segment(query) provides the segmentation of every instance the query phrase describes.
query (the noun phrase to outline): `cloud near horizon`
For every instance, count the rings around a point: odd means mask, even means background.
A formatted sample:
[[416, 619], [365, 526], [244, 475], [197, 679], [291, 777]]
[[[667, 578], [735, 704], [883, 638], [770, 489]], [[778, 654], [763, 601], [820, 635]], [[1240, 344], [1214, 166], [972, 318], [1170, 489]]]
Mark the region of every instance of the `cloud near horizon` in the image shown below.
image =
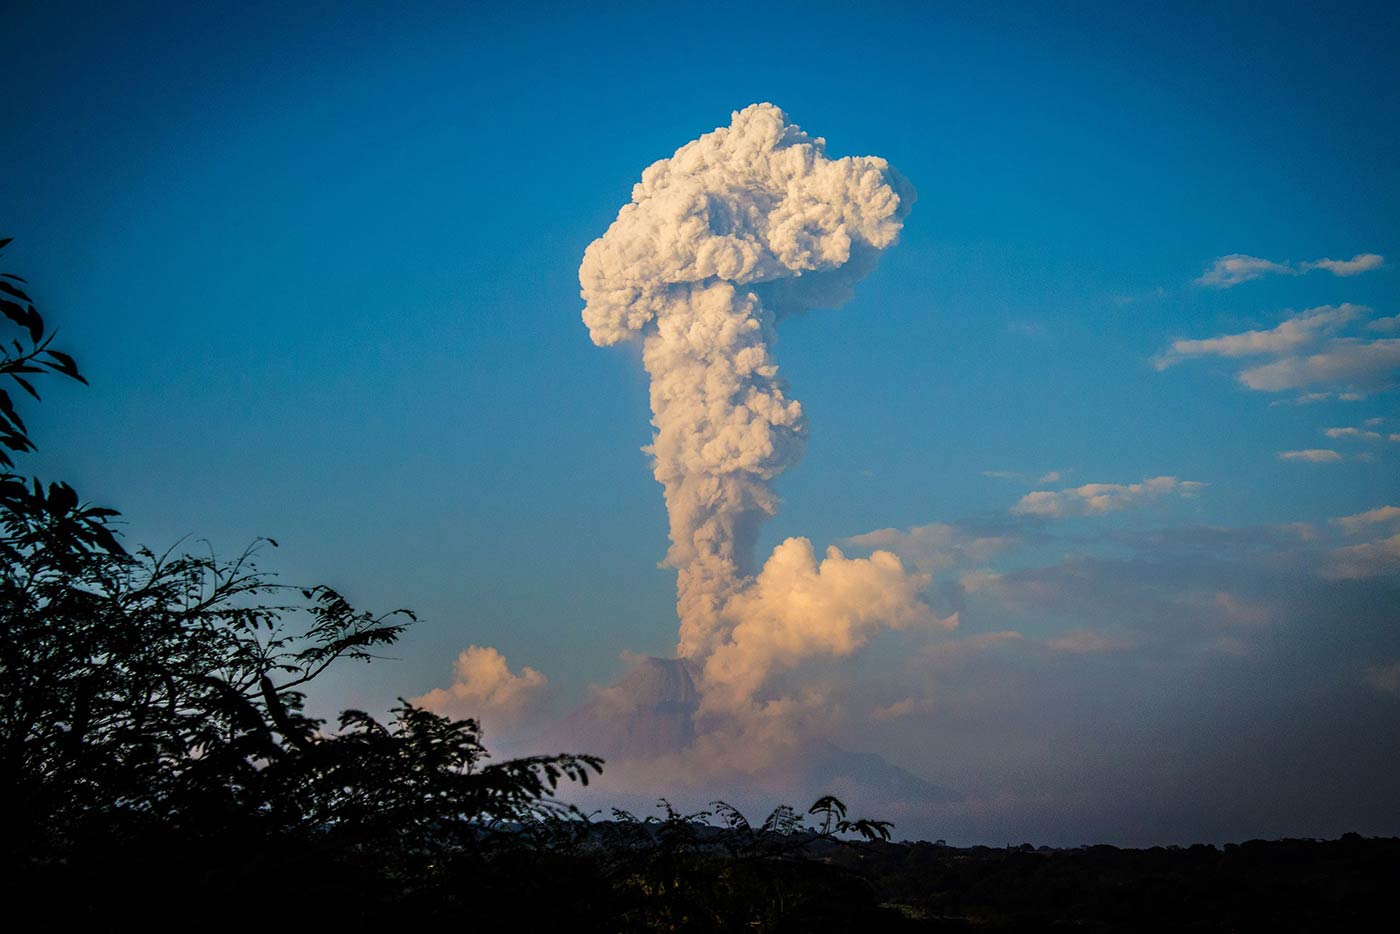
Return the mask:
[[1331, 549], [1323, 574], [1328, 578], [1350, 580], [1383, 577], [1400, 571], [1400, 507], [1386, 505], [1362, 512], [1330, 520], [1349, 538], [1368, 534], [1380, 536], [1369, 541]]
[[994, 556], [1019, 544], [1020, 538], [1010, 534], [975, 534], [951, 523], [932, 523], [903, 530], [887, 528], [845, 538], [842, 543], [865, 549], [878, 549], [893, 552], [922, 572], [935, 573], [954, 567], [967, 567], [981, 565]]
[[459, 718], [474, 717], [490, 728], [510, 729], [521, 724], [541, 699], [548, 684], [547, 678], [540, 672], [527, 666], [521, 668], [519, 674], [511, 672], [504, 655], [494, 648], [472, 645], [459, 653], [453, 665], [453, 681], [447, 688], [435, 688], [411, 701], [437, 714]]
[[1363, 681], [1366, 685], [1379, 692], [1392, 695], [1400, 695], [1400, 661], [1392, 664], [1383, 666], [1368, 666], [1363, 673]]
[[1387, 538], [1336, 549], [1331, 554], [1331, 561], [1325, 572], [1325, 576], [1335, 579], [1359, 579], [1386, 576], [1400, 571], [1400, 532]]
[[1114, 634], [1103, 630], [1086, 627], [1079, 627], [1046, 641], [1045, 645], [1053, 651], [1077, 654], [1099, 654], [1122, 651], [1133, 648], [1138, 645], [1139, 640], [1128, 636]]
[[1335, 518], [1331, 521], [1342, 528], [1345, 533], [1349, 535], [1358, 534], [1376, 525], [1393, 524], [1400, 526], [1400, 507], [1386, 505], [1371, 510], [1347, 516]]
[[1133, 505], [1171, 495], [1193, 497], [1209, 484], [1197, 481], [1183, 481], [1171, 476], [1157, 476], [1130, 484], [1093, 483], [1058, 491], [1034, 491], [1026, 494], [1011, 509], [1013, 514], [1053, 518], [1100, 515], [1124, 509]]

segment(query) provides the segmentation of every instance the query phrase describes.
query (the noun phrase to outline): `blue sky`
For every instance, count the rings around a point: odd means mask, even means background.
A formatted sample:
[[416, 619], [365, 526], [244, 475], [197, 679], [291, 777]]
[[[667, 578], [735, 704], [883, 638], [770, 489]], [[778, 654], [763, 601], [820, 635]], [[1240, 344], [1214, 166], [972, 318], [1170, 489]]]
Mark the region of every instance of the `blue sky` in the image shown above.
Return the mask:
[[[647, 385], [634, 350], [595, 348], [579, 319], [578, 261], [626, 200], [642, 169], [756, 101], [773, 101], [837, 155], [883, 155], [919, 190], [902, 237], [846, 306], [784, 322], [776, 357], [812, 428], [803, 463], [777, 481], [784, 509], [762, 532], [761, 555], [792, 534], [825, 546], [878, 530], [949, 524], [957, 542], [1000, 535], [1017, 540], [984, 560], [940, 565], [930, 599], [962, 611], [958, 639], [1015, 631], [1041, 648], [996, 669], [1028, 707], [1127, 709], [1125, 749], [1149, 733], [1181, 737], [1238, 709], [1230, 688], [1313, 670], [1254, 717], [1283, 717], [1321, 690], [1318, 736], [1361, 715], [1380, 718], [1362, 749], [1400, 721], [1395, 568], [1316, 578], [1338, 549], [1383, 540], [1384, 523], [1355, 539], [1330, 520], [1400, 503], [1396, 368], [1372, 370], [1362, 393], [1345, 381], [1256, 392], [1236, 376], [1276, 358], [1202, 355], [1157, 369], [1171, 342], [1269, 330], [1306, 309], [1350, 303], [1370, 309], [1334, 333], [1354, 342], [1400, 337], [1367, 323], [1400, 313], [1400, 17], [1393, 5], [1260, 9], [1202, 4], [1146, 12], [1117, 5], [874, 4], [382, 6], [372, 4], [20, 5], [8, 8], [0, 38], [11, 79], [0, 112], [7, 134], [0, 193], [8, 267], [27, 278], [93, 387], [54, 387], [29, 419], [41, 451], [27, 465], [125, 513], [128, 538], [162, 548], [189, 534], [231, 554], [260, 534], [282, 543], [265, 562], [290, 581], [328, 581], [368, 607], [413, 606], [424, 618], [386, 663], [338, 676], [319, 703], [376, 707], [447, 682], [456, 651], [477, 643], [547, 673], [557, 710], [623, 670], [620, 652], [668, 654], [675, 644], [674, 573], [660, 568], [667, 517], [641, 448], [650, 438]], [[1060, 518], [1014, 511], [1024, 494], [1156, 478], [1200, 483], [1096, 514]], [[1235, 580], [1242, 612], [1278, 616], [1267, 637], [1198, 632], [1192, 646], [1230, 638], [1219, 664], [1161, 632], [1168, 610], [1201, 598], [1225, 616]], [[936, 713], [918, 729], [966, 752], [960, 763], [911, 762], [922, 775], [966, 787], [1005, 767]], [[1127, 804], [1113, 823], [1036, 824], [1030, 807], [965, 817], [969, 836], [1013, 827], [1131, 837]], [[1400, 814], [1371, 793], [1395, 761], [1357, 766], [1367, 831], [1400, 833]], [[1197, 283], [1215, 259], [1238, 253], [1291, 267], [1226, 288]], [[1214, 834], [1306, 831], [1223, 797]], [[898, 633], [872, 643], [857, 664], [876, 670], [946, 643]], [[1069, 777], [1069, 764], [1007, 737], [1021, 767]], [[1379, 268], [1344, 276], [1298, 264], [1383, 255]], [[1019, 572], [1042, 576], [1035, 601], [1005, 583]], [[1281, 451], [1336, 450], [1333, 462], [1280, 459]], [[1100, 582], [1074, 600], [1052, 579]], [[975, 573], [1005, 574], [1001, 591], [979, 590]], [[1294, 522], [1315, 526], [1319, 536], [1276, 537]], [[1340, 426], [1380, 436], [1326, 437]], [[977, 680], [971, 668], [936, 685]]]

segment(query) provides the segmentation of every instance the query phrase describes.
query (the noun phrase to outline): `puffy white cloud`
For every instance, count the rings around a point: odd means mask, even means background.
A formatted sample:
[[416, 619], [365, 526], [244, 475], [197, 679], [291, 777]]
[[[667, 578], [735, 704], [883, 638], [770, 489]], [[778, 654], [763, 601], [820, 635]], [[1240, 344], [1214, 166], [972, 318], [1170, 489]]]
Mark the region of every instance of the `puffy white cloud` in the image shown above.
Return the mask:
[[1307, 271], [1322, 269], [1341, 277], [1348, 277], [1379, 268], [1383, 265], [1383, 257], [1377, 254], [1363, 253], [1355, 256], [1349, 260], [1334, 260], [1327, 258], [1301, 264], [1301, 269]]
[[1290, 317], [1271, 329], [1253, 330], [1204, 339], [1174, 341], [1166, 351], [1153, 360], [1157, 369], [1162, 370], [1187, 358], [1203, 356], [1218, 356], [1232, 358], [1269, 354], [1278, 355], [1314, 342], [1322, 335], [1336, 330], [1355, 319], [1369, 313], [1370, 309], [1348, 303], [1337, 306], [1322, 306], [1311, 308]]
[[1351, 535], [1359, 534], [1372, 527], [1378, 525], [1400, 524], [1400, 507], [1386, 505], [1371, 510], [1347, 516], [1335, 518], [1331, 521], [1341, 527], [1346, 534]]
[[1339, 452], [1329, 449], [1303, 449], [1278, 452], [1276, 456], [1278, 460], [1313, 463], [1331, 463], [1340, 462], [1343, 458]]
[[755, 104], [733, 114], [731, 124], [706, 134], [648, 167], [608, 231], [587, 248], [579, 272], [585, 325], [598, 346], [640, 339], [651, 384], [654, 474], [664, 489], [672, 540], [666, 563], [678, 570], [679, 654], [701, 660], [726, 642], [734, 617], [723, 608], [749, 584], [757, 529], [779, 506], [770, 482], [800, 458], [806, 435], [801, 405], [787, 395], [771, 352], [776, 321], [807, 308], [838, 306], [851, 296], [853, 285], [873, 268], [878, 253], [895, 242], [914, 198], [913, 189], [879, 156], [827, 158], [824, 140], [807, 135], [772, 104]]
[[1034, 491], [1023, 496], [1011, 510], [1016, 514], [1056, 518], [1074, 516], [1099, 515], [1123, 509], [1135, 504], [1169, 495], [1194, 496], [1208, 484], [1196, 481], [1183, 481], [1171, 476], [1158, 476], [1130, 484], [1093, 483], [1058, 491]]
[[1393, 315], [1393, 316], [1378, 318], [1369, 322], [1365, 327], [1369, 330], [1384, 333], [1400, 331], [1400, 315]]
[[1233, 254], [1217, 258], [1193, 284], [1224, 289], [1271, 274], [1296, 275], [1297, 271], [1287, 264], [1283, 264], [1244, 254]]
[[703, 666], [704, 706], [711, 709], [732, 710], [750, 705], [769, 676], [817, 656], [842, 657], [856, 652], [881, 630], [914, 627], [956, 627], [957, 617], [940, 620], [919, 594], [930, 582], [927, 574], [908, 574], [896, 554], [877, 550], [867, 558], [848, 558], [833, 546], [819, 563], [808, 539], [791, 538], [778, 545], [753, 583], [729, 599], [722, 612], [731, 625], [728, 639], [711, 653]]
[[436, 688], [412, 701], [416, 704], [439, 714], [460, 718], [470, 717], [477, 718], [489, 727], [500, 726], [507, 729], [519, 724], [541, 698], [547, 686], [547, 679], [541, 672], [529, 667], [522, 667], [518, 675], [510, 671], [505, 657], [495, 648], [472, 645], [460, 652], [453, 666], [453, 681], [448, 688]]

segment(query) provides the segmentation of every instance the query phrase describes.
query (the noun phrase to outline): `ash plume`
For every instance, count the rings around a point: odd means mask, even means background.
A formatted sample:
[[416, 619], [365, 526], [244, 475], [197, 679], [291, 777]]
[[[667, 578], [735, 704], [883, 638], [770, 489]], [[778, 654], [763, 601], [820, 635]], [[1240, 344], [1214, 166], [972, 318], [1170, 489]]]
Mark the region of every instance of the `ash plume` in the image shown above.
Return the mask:
[[824, 140], [801, 131], [773, 104], [760, 103], [734, 113], [731, 124], [704, 135], [647, 168], [609, 230], [587, 248], [579, 271], [584, 321], [597, 346], [640, 340], [651, 387], [653, 473], [664, 489], [672, 542], [665, 563], [677, 570], [678, 654], [701, 667], [706, 705], [738, 706], [751, 702], [768, 672], [794, 665], [811, 654], [843, 655], [855, 650], [879, 627], [937, 621], [918, 595], [928, 578], [907, 574], [893, 554], [878, 552], [867, 559], [847, 559], [834, 547], [820, 562], [807, 539], [788, 539], [756, 574], [755, 543], [760, 523], [778, 511], [772, 480], [801, 458], [806, 435], [802, 406], [788, 395], [772, 354], [776, 324], [785, 317], [812, 308], [838, 306], [851, 296], [854, 284], [874, 267], [879, 252], [894, 244], [914, 198], [912, 187], [879, 156], [827, 158]]

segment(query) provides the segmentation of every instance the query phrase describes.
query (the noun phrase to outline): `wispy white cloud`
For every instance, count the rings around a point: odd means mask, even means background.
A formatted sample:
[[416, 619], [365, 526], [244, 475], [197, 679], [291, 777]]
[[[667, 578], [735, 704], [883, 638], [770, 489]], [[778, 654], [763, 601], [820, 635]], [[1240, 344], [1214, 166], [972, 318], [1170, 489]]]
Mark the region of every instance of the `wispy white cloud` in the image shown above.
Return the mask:
[[1171, 476], [1158, 476], [1130, 484], [1093, 483], [1058, 491], [1034, 491], [1023, 496], [1010, 510], [1016, 514], [1055, 518], [1074, 516], [1099, 515], [1123, 509], [1136, 504], [1169, 495], [1194, 496], [1208, 484], [1196, 481], [1183, 481]]
[[1298, 263], [1277, 262], [1245, 254], [1232, 254], [1216, 258], [1193, 284], [1202, 286], [1225, 289], [1269, 275], [1298, 275], [1315, 270], [1324, 270], [1341, 277], [1349, 277], [1381, 267], [1385, 263], [1381, 254], [1361, 253], [1348, 260], [1335, 260], [1328, 258]]
[[916, 665], [940, 669], [945, 669], [959, 665], [971, 658], [1003, 645], [1022, 642], [1025, 638], [1021, 632], [1014, 630], [1000, 630], [941, 640], [925, 646], [914, 660]]
[[1337, 333], [1372, 316], [1374, 312], [1368, 307], [1346, 303], [1311, 308], [1290, 316], [1272, 328], [1251, 330], [1206, 338], [1175, 340], [1151, 361], [1159, 372], [1190, 358], [1215, 357], [1234, 359], [1257, 357], [1273, 358], [1245, 366], [1235, 375], [1240, 384], [1257, 391], [1276, 392], [1293, 389], [1310, 389], [1292, 401], [1300, 405], [1332, 399], [1355, 400], [1388, 386], [1400, 365], [1400, 338], [1383, 339], [1346, 336]]
[[1006, 328], [1008, 333], [1027, 338], [1038, 340], [1043, 340], [1050, 337], [1050, 331], [1044, 323], [1027, 320], [1018, 320], [1007, 323]]
[[1273, 328], [1262, 330], [1252, 330], [1203, 339], [1183, 339], [1174, 341], [1167, 350], [1153, 360], [1159, 372], [1190, 357], [1217, 356], [1232, 358], [1263, 355], [1279, 355], [1315, 342], [1323, 335], [1337, 330], [1354, 319], [1368, 315], [1371, 309], [1349, 303], [1336, 306], [1317, 306], [1291, 316]]
[[1163, 286], [1158, 286], [1153, 289], [1139, 293], [1111, 295], [1109, 300], [1114, 304], [1120, 306], [1132, 305], [1142, 302], [1162, 299], [1167, 296], [1167, 291]]
[[1400, 532], [1387, 538], [1376, 541], [1363, 543], [1333, 550], [1330, 555], [1330, 562], [1325, 571], [1325, 576], [1336, 579], [1360, 579], [1376, 577], [1400, 572]]
[[1277, 615], [1273, 608], [1261, 602], [1249, 600], [1229, 591], [1222, 590], [1215, 594], [1212, 604], [1219, 618], [1228, 624], [1251, 627], [1268, 625], [1277, 621]]
[[871, 710], [871, 717], [876, 721], [888, 721], [910, 716], [916, 714], [924, 714], [936, 709], [936, 705], [930, 700], [925, 698], [916, 698], [911, 696], [890, 704]]
[[[1031, 483], [1031, 474], [1021, 471], [997, 470], [983, 470], [980, 475], [988, 478], [1008, 480], [1024, 483]], [[1069, 469], [1047, 471], [1034, 480], [1034, 484], [1043, 484], [1056, 483], [1061, 481], [1069, 474], [1074, 472]]]
[[1271, 274], [1296, 275], [1297, 271], [1291, 266], [1244, 254], [1230, 254], [1216, 259], [1193, 284], [1224, 289]]
[[1368, 341], [1351, 338], [1332, 339], [1320, 352], [1301, 356], [1291, 356], [1244, 370], [1238, 376], [1239, 382], [1252, 389], [1262, 391], [1277, 391], [1317, 385], [1340, 384], [1363, 388], [1379, 388], [1400, 366], [1400, 338]]
[[1046, 645], [1054, 651], [1076, 654], [1101, 654], [1126, 650], [1134, 647], [1139, 643], [1134, 638], [1097, 629], [1081, 627], [1069, 631], [1060, 636], [1047, 640]]
[[1380, 433], [1370, 430], [1366, 430], [1354, 427], [1332, 427], [1324, 429], [1324, 434], [1328, 437], [1334, 439], [1351, 439], [1378, 442], [1385, 439]]
[[877, 530], [845, 539], [843, 543], [863, 549], [890, 551], [925, 573], [934, 573], [954, 567], [964, 568], [981, 565], [996, 555], [1020, 544], [1020, 538], [1008, 535], [979, 535], [947, 523], [933, 523], [902, 530], [891, 528]]
[[1346, 534], [1351, 535], [1359, 534], [1377, 525], [1388, 525], [1392, 524], [1400, 526], [1400, 507], [1386, 505], [1374, 509], [1351, 515], [1336, 518], [1331, 521], [1343, 529]]
[[1339, 527], [1347, 537], [1377, 535], [1381, 537], [1353, 545], [1331, 549], [1323, 572], [1324, 576], [1336, 579], [1357, 579], [1378, 577], [1400, 571], [1400, 506], [1384, 505], [1373, 509], [1332, 519], [1332, 524]]
[[1363, 253], [1355, 256], [1349, 260], [1335, 260], [1328, 258], [1302, 263], [1299, 268], [1304, 271], [1322, 269], [1341, 277], [1348, 277], [1379, 268], [1383, 265], [1383, 257], [1377, 254], [1369, 253]]
[[1342, 461], [1343, 457], [1339, 452], [1329, 449], [1303, 449], [1278, 452], [1276, 456], [1278, 460], [1314, 463], [1333, 463]]
[[1310, 405], [1330, 401], [1345, 401], [1352, 402], [1364, 400], [1365, 395], [1357, 392], [1329, 392], [1325, 391], [1304, 393], [1292, 399], [1280, 399], [1269, 402], [1270, 407], [1274, 407], [1286, 405]]

